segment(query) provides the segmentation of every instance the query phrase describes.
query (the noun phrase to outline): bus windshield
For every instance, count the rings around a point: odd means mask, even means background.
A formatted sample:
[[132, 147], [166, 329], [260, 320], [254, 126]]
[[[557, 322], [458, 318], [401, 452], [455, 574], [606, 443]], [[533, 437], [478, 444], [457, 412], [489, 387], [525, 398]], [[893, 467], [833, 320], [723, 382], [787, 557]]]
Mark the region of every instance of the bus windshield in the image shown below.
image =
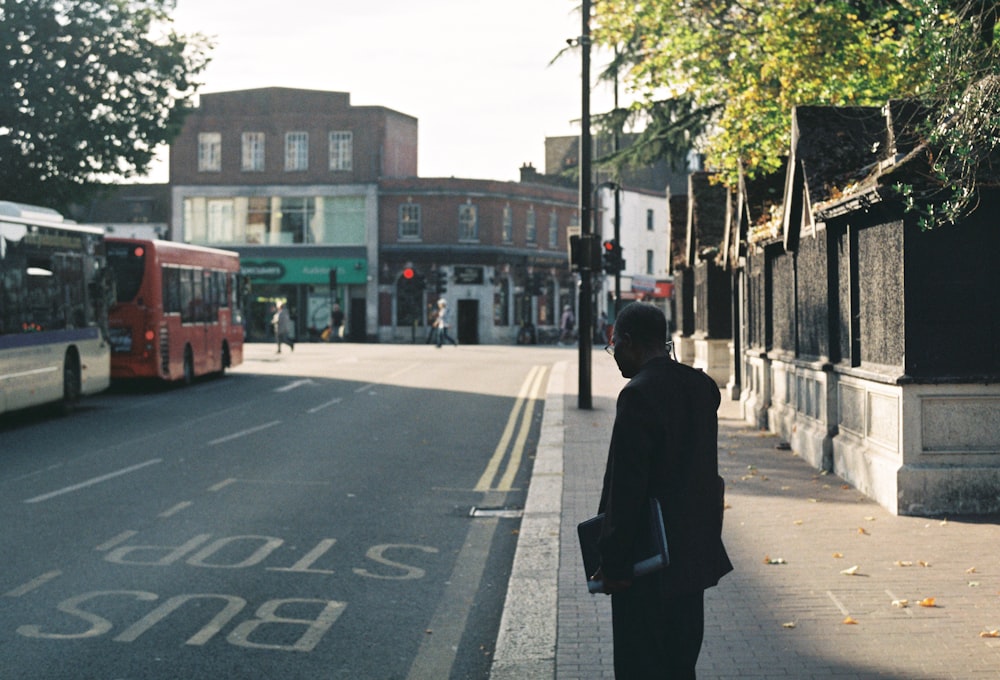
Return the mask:
[[145, 268], [145, 251], [142, 245], [108, 242], [106, 246], [108, 263], [114, 275], [118, 302], [130, 302], [134, 301], [142, 285]]

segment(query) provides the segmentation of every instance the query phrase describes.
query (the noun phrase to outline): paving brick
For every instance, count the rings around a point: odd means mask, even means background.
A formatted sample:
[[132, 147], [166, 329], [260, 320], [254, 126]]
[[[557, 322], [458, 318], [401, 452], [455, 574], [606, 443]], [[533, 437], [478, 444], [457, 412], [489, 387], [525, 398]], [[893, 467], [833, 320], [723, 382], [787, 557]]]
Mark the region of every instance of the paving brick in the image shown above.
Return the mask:
[[[719, 680], [756, 678], [922, 680], [1000, 678], [1000, 639], [979, 637], [981, 632], [1000, 628], [1000, 517], [944, 518], [896, 517], [835, 476], [820, 473], [791, 451], [777, 449], [778, 439], [741, 421], [738, 404], [724, 399], [720, 412], [720, 470], [727, 481], [727, 511], [723, 536], [736, 570], [706, 594], [706, 632], [698, 668], [699, 678]], [[577, 409], [577, 370], [563, 370], [563, 412], [561, 508], [555, 676], [557, 680], [591, 680], [614, 677], [609, 598], [586, 591], [576, 535], [576, 525], [596, 512], [617, 393], [625, 383], [607, 357], [597, 351], [592, 362], [592, 410]], [[765, 564], [765, 557], [783, 559], [785, 564]], [[926, 598], [934, 598], [935, 607], [918, 606]], [[857, 576], [840, 573], [857, 564]], [[906, 599], [907, 607], [893, 606], [893, 601]]]

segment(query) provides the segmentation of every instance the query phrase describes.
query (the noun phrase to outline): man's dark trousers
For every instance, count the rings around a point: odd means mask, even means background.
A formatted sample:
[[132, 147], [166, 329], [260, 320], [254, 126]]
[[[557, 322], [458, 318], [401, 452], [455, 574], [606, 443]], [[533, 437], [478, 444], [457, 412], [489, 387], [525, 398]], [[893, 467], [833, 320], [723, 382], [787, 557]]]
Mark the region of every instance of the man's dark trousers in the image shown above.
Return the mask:
[[704, 591], [664, 598], [659, 594], [658, 579], [654, 576], [636, 579], [627, 590], [612, 595], [615, 676], [617, 680], [693, 680], [704, 633]]

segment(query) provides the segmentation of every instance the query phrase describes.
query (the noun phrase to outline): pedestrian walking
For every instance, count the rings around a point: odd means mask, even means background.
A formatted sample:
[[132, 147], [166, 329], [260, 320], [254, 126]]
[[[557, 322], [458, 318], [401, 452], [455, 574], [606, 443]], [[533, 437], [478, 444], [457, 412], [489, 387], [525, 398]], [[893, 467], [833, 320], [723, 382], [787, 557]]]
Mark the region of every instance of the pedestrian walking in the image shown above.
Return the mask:
[[607, 335], [608, 319], [606, 312], [601, 311], [595, 323], [595, 327], [594, 342], [601, 344], [607, 343], [609, 339]]
[[570, 343], [574, 340], [575, 317], [571, 306], [567, 304], [564, 308], [560, 323], [560, 334], [559, 343]]
[[443, 342], [448, 342], [455, 346], [459, 343], [449, 335], [448, 330], [450, 323], [450, 310], [445, 299], [441, 298], [437, 301], [438, 309], [437, 315], [434, 326], [437, 334], [436, 339], [436, 346], [440, 348]]
[[294, 351], [294, 341], [291, 336], [292, 328], [291, 318], [287, 308], [283, 302], [279, 301], [271, 321], [274, 331], [277, 344], [277, 353], [281, 353], [282, 344], [287, 344], [292, 351]]
[[333, 306], [331, 314], [331, 340], [338, 341], [342, 340], [344, 336], [344, 331], [343, 327], [345, 315], [339, 304], [335, 303]]
[[[693, 679], [704, 633], [704, 592], [733, 568], [722, 542], [723, 483], [718, 474], [717, 452], [719, 388], [705, 373], [675, 361], [666, 349], [666, 318], [656, 306], [644, 303], [631, 303], [617, 316], [609, 346], [621, 374], [630, 380], [619, 394], [599, 509], [605, 515], [598, 547], [602, 564], [593, 578], [604, 582], [602, 591], [611, 595], [615, 678], [626, 680], [652, 678]], [[632, 569], [637, 538], [647, 532], [650, 497], [659, 500], [664, 517], [670, 561], [665, 569], [635, 578]]]

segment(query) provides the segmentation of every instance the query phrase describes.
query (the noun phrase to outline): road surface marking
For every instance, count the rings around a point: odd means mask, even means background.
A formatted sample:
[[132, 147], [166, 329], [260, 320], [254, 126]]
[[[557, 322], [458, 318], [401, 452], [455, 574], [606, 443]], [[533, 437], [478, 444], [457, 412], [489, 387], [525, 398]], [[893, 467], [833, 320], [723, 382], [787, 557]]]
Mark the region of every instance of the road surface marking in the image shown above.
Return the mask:
[[[507, 421], [504, 431], [486, 468], [475, 487], [475, 491], [489, 491], [509, 445], [522, 410], [522, 406], [528, 401], [530, 407], [525, 409], [525, 414], [529, 413], [534, 402], [534, 396], [529, 402], [528, 397], [539, 375], [544, 374], [545, 370], [543, 366], [534, 366], [529, 372], [521, 387]], [[529, 421], [528, 425], [530, 428], [530, 419], [526, 414], [525, 419]]]
[[312, 380], [307, 378], [293, 381], [281, 387], [275, 388], [273, 391], [277, 393], [281, 393], [290, 391], [299, 387], [306, 385], [313, 384]]
[[111, 479], [131, 473], [152, 465], [161, 463], [163, 459], [153, 459], [148, 461], [110, 473], [61, 489], [25, 500], [24, 503], [36, 503], [41, 502], [107, 481]]
[[539, 393], [547, 371], [543, 368], [537, 372], [535, 379], [529, 392], [530, 398], [526, 403], [520, 429], [509, 459], [505, 473], [496, 490], [507, 491], [512, 489], [514, 478], [520, 466], [526, 442], [532, 423], [532, 416], [535, 401], [539, 399]]
[[161, 518], [167, 518], [193, 505], [193, 502], [189, 501], [184, 501], [177, 504], [171, 508], [158, 515]]
[[308, 409], [307, 413], [312, 414], [316, 413], [319, 411], [342, 402], [342, 398], [338, 397], [312, 408]]
[[237, 432], [208, 442], [208, 446], [213, 446], [246, 436], [280, 424], [281, 420], [276, 420], [258, 426]]
[[41, 575], [32, 580], [27, 583], [5, 593], [4, 596], [9, 597], [19, 597], [28, 593], [38, 588], [61, 575], [62, 571], [54, 570]]

